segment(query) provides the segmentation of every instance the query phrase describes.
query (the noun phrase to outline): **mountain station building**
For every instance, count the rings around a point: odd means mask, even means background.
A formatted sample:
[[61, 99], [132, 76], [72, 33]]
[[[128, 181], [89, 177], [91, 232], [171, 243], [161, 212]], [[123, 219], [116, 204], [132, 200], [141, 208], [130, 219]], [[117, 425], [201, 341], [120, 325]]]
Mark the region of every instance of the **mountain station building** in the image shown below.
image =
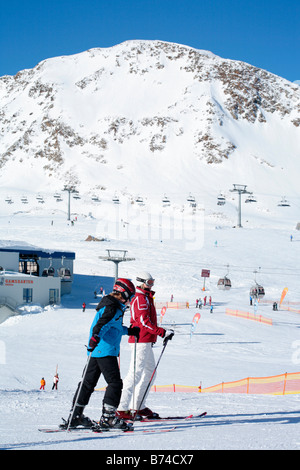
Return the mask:
[[75, 253], [67, 251], [52, 251], [25, 244], [17, 244], [5, 245], [3, 241], [0, 247], [0, 309], [5, 308], [14, 311], [21, 306], [33, 304], [37, 304], [43, 306], [54, 304], [60, 304], [61, 296], [71, 292], [73, 279], [73, 263], [75, 259]]

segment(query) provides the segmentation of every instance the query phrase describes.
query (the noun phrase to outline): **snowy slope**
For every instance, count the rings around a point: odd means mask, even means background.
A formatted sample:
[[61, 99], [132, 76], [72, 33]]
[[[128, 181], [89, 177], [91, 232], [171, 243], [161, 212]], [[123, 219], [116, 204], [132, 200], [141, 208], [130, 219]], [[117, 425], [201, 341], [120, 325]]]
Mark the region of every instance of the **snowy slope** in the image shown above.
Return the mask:
[[[85, 349], [89, 328], [95, 312], [94, 290], [102, 284], [108, 293], [112, 283], [113, 267], [110, 263], [97, 259], [107, 248], [126, 249], [136, 260], [120, 265], [120, 275], [133, 278], [138, 269], [149, 269], [156, 279], [156, 300], [167, 301], [173, 293], [175, 300], [190, 301], [190, 310], [167, 311], [163, 322], [174, 326], [176, 333], [161, 362], [156, 384], [202, 385], [203, 388], [222, 382], [237, 380], [249, 376], [259, 377], [299, 371], [299, 314], [283, 311], [273, 312], [269, 304], [259, 305], [259, 313], [273, 319], [273, 327], [225, 316], [225, 307], [249, 309], [249, 289], [254, 279], [253, 271], [262, 267], [256, 279], [264, 285], [267, 299], [278, 300], [284, 286], [290, 287], [287, 300], [300, 302], [298, 285], [299, 273], [295, 260], [299, 259], [300, 237], [294, 229], [295, 208], [285, 208], [278, 223], [269, 213], [260, 219], [253, 219], [250, 228], [234, 229], [224, 223], [220, 213], [205, 215], [202, 246], [188, 247], [185, 239], [154, 238], [140, 241], [121, 232], [118, 238], [108, 237], [104, 242], [85, 242], [88, 234], [96, 235], [101, 224], [97, 218], [87, 217], [86, 208], [82, 204], [73, 227], [66, 219], [66, 212], [36, 208], [27, 211], [13, 211], [10, 204], [11, 215], [1, 215], [1, 238], [8, 240], [23, 240], [39, 246], [72, 250], [76, 251], [75, 270], [76, 275], [72, 294], [63, 298], [61, 307], [10, 319], [0, 325], [2, 351], [6, 353], [1, 365], [0, 387], [1, 403], [0, 447], [10, 449], [102, 449], [106, 450], [129, 449], [295, 449], [299, 448], [299, 395], [279, 396], [150, 393], [148, 405], [163, 415], [208, 411], [208, 416], [191, 427], [184, 423], [173, 433], [155, 433], [136, 436], [108, 436], [94, 437], [58, 434], [47, 435], [37, 432], [38, 426], [58, 424], [68, 414], [72, 397], [86, 360]], [[214, 314], [210, 314], [208, 308], [201, 311], [201, 318], [194, 336], [190, 340], [190, 324], [196, 310], [193, 306], [196, 298], [202, 294], [201, 268], [211, 268], [211, 277], [206, 286], [214, 304]], [[103, 392], [95, 392], [86, 411], [94, 420], [99, 418]], [[229, 292], [220, 292], [216, 286], [218, 278], [226, 273], [228, 262], [233, 286]], [[129, 364], [129, 347], [124, 337], [121, 356], [121, 369], [124, 377]], [[57, 363], [60, 376], [59, 391], [51, 392], [52, 379]], [[39, 392], [39, 381], [44, 375], [47, 382], [46, 392]], [[155, 348], [156, 358], [160, 353], [162, 345], [159, 341]], [[86, 313], [82, 314], [81, 305], [84, 300], [88, 306]], [[289, 238], [291, 232], [295, 236], [292, 243]], [[100, 378], [99, 387], [106, 386]], [[127, 314], [123, 323], [128, 324]], [[3, 211], [8, 207], [2, 203]], [[225, 206], [222, 211], [230, 210]]]

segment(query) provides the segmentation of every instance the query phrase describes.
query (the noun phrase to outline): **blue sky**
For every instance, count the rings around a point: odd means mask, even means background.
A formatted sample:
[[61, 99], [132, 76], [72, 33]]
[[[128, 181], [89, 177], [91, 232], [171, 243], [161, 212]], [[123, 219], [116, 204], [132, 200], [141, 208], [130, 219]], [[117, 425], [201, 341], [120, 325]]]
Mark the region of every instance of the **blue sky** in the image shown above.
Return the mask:
[[300, 80], [300, 0], [135, 0], [1, 0], [0, 7], [0, 76], [16, 74], [20, 70], [33, 67], [42, 60], [56, 56], [75, 54], [94, 47], [109, 47], [131, 39], [162, 40], [187, 45], [195, 48], [208, 50], [222, 57], [246, 62], [274, 73], [291, 81]]

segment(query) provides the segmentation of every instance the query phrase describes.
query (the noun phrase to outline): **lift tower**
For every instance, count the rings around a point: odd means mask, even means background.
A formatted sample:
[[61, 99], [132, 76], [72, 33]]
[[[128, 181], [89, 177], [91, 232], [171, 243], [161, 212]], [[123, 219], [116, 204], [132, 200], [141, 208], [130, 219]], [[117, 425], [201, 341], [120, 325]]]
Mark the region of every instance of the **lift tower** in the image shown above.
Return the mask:
[[247, 190], [247, 185], [233, 184], [233, 189], [230, 190], [231, 192], [235, 192], [239, 194], [239, 198], [238, 217], [238, 222], [237, 226], [240, 227], [242, 227], [241, 220], [241, 195], [244, 194], [252, 194], [248, 191]]
[[132, 261], [136, 259], [134, 258], [127, 257], [127, 250], [117, 250], [107, 249], [107, 255], [105, 256], [99, 256], [99, 260], [100, 259], [113, 262], [115, 266], [115, 282], [118, 277], [118, 267], [119, 263], [128, 261]]

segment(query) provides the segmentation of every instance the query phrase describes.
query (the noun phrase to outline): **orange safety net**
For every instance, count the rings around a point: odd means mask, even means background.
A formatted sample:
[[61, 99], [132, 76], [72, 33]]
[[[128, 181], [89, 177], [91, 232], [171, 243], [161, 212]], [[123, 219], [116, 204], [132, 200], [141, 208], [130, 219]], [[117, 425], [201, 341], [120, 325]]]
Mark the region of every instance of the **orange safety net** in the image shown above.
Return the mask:
[[[259, 394], [281, 395], [296, 394], [300, 394], [300, 372], [295, 373], [285, 373], [277, 376], [261, 377], [250, 377], [231, 382], [223, 382], [213, 386], [202, 389], [201, 386], [192, 386], [172, 384], [166, 385], [154, 385], [151, 387], [151, 391], [156, 392], [169, 392], [192, 393], [216, 393]], [[103, 388], [95, 389], [98, 391], [103, 391], [107, 388]]]
[[270, 318], [265, 317], [261, 315], [254, 314], [247, 312], [226, 308], [226, 315], [228, 315], [242, 318], [259, 322], [264, 324], [271, 325], [272, 325], [272, 319]]
[[187, 386], [174, 384], [166, 385], [155, 385], [151, 387], [151, 391], [158, 392], [187, 392], [192, 393], [196, 392], [207, 393], [236, 393], [240, 394], [244, 393], [249, 394], [268, 394], [277, 395], [300, 394], [300, 372], [298, 373], [287, 373], [275, 376], [265, 377], [250, 377], [232, 382], [224, 382], [207, 388], [201, 389], [201, 387], [193, 386]]
[[169, 309], [184, 309], [189, 308], [189, 302], [155, 302], [155, 306], [157, 309], [165, 307]]

